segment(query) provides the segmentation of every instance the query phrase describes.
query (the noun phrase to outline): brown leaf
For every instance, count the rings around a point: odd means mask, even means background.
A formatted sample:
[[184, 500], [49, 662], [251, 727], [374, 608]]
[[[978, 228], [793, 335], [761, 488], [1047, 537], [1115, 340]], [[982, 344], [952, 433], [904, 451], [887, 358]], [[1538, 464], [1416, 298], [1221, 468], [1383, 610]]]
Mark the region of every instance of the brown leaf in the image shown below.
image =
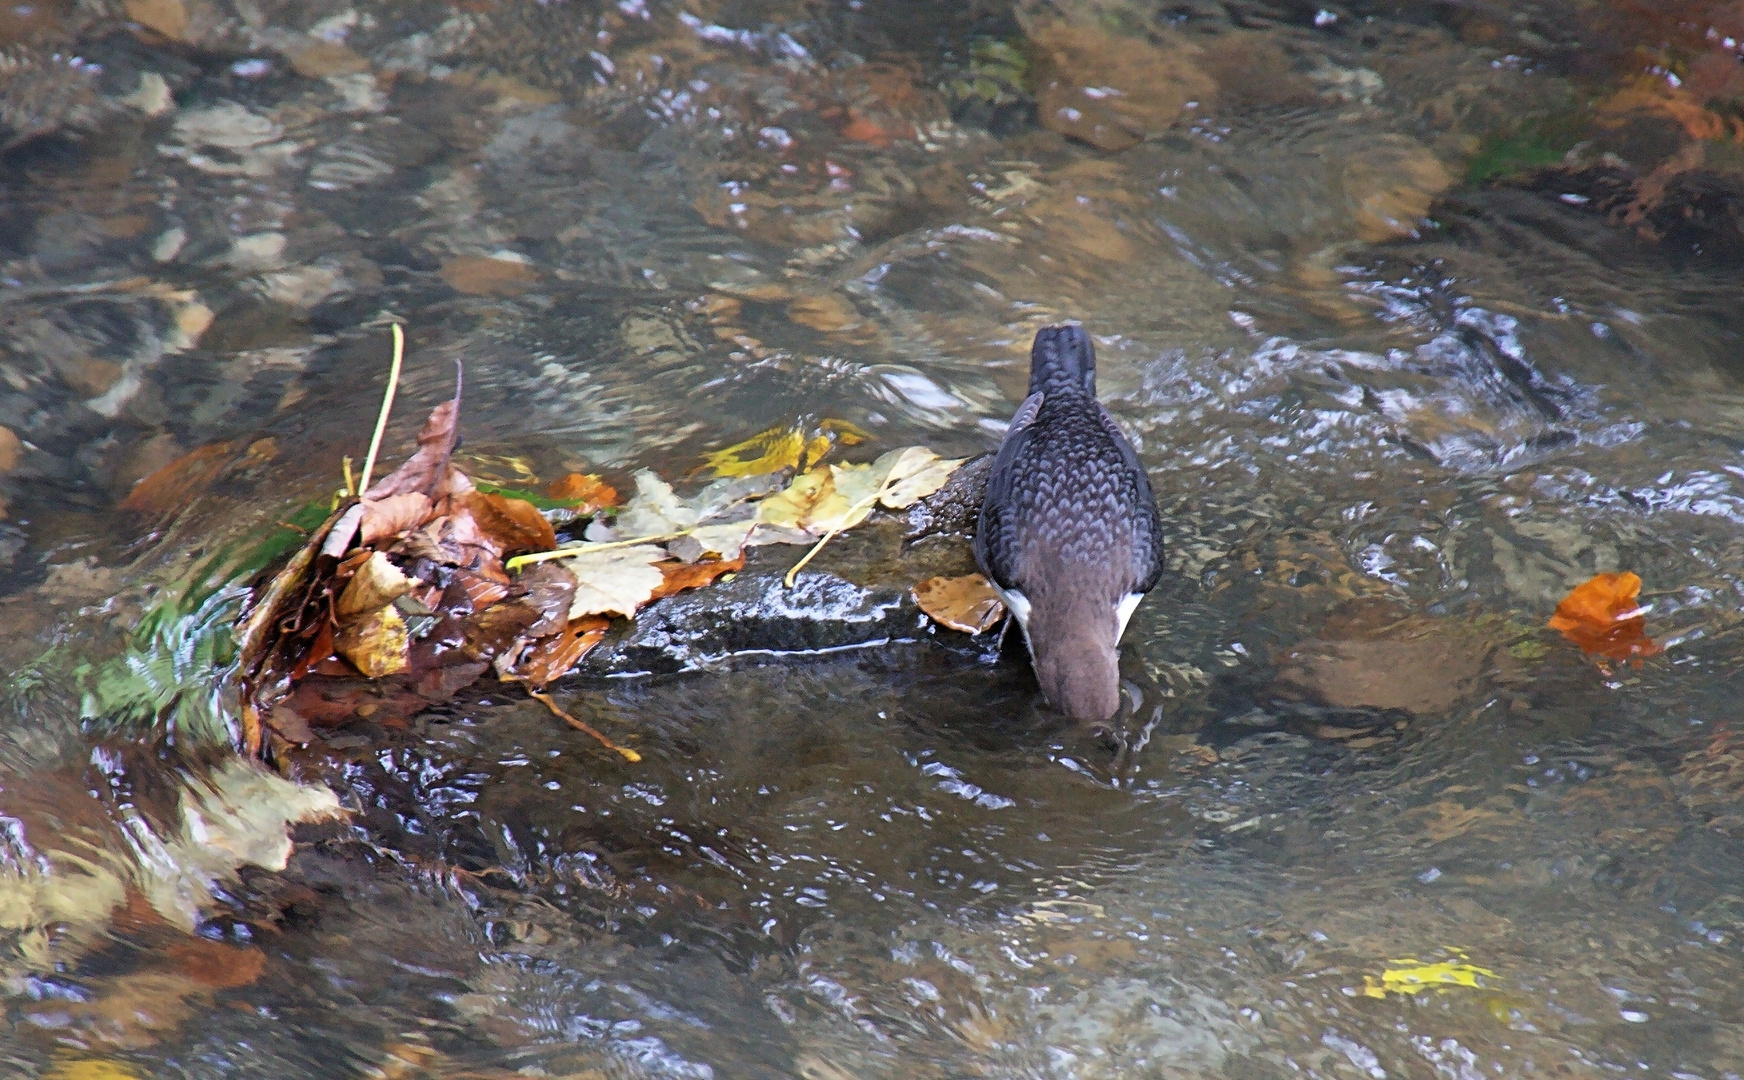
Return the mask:
[[596, 475], [571, 472], [547, 485], [543, 493], [551, 499], [574, 504], [578, 514], [587, 515], [599, 509], [618, 505], [618, 492]]
[[1548, 624], [1585, 652], [1620, 661], [1636, 661], [1664, 650], [1645, 635], [1645, 613], [1637, 603], [1642, 580], [1632, 572], [1599, 574], [1573, 589], [1561, 602]]
[[169, 946], [164, 956], [175, 969], [198, 985], [214, 989], [234, 989], [254, 983], [264, 973], [267, 959], [263, 950], [253, 946], [240, 947], [197, 937]]
[[649, 602], [667, 597], [688, 589], [706, 586], [724, 574], [738, 571], [744, 567], [745, 557], [742, 551], [737, 558], [729, 561], [718, 560], [706, 560], [689, 563], [678, 561], [656, 563], [654, 567], [662, 572], [664, 581], [652, 592]]
[[381, 498], [365, 498], [361, 501], [363, 515], [359, 530], [359, 543], [370, 546], [382, 539], [399, 536], [420, 528], [434, 517], [434, 507], [429, 497], [418, 491], [410, 491]]
[[0, 476], [16, 469], [22, 460], [24, 451], [22, 441], [10, 428], [0, 425]]
[[538, 282], [538, 271], [529, 264], [514, 260], [485, 256], [468, 255], [451, 258], [443, 263], [440, 272], [443, 281], [458, 292], [470, 295], [504, 297], [518, 295]]
[[1007, 614], [1003, 602], [985, 577], [977, 573], [954, 578], [934, 577], [918, 582], [911, 590], [916, 602], [923, 612], [944, 626], [973, 635], [982, 633], [996, 625]]
[[451, 486], [449, 482], [450, 460], [458, 438], [458, 424], [463, 378], [457, 371], [455, 395], [452, 399], [435, 406], [417, 437], [418, 450], [396, 470], [373, 485], [365, 494], [366, 499], [380, 499], [407, 492], [420, 492], [436, 502], [448, 493]]
[[281, 736], [291, 742], [306, 746], [315, 737], [307, 721], [300, 714], [282, 704], [275, 707], [269, 715], [268, 724]]
[[529, 639], [541, 638], [561, 630], [569, 623], [568, 614], [576, 588], [576, 580], [569, 570], [556, 562], [543, 562], [529, 568], [521, 574], [516, 584], [524, 593], [525, 602], [540, 614], [540, 619], [524, 631]]
[[594, 647], [601, 641], [610, 624], [607, 618], [600, 616], [588, 616], [570, 621], [564, 630], [538, 641], [517, 666], [515, 672], [537, 690], [568, 673]]
[[556, 546], [556, 537], [553, 528], [536, 507], [524, 500], [473, 490], [459, 500], [470, 512], [480, 531], [490, 539], [504, 556], [527, 552], [548, 551]]
[[138, 482], [119, 506], [123, 511], [159, 515], [181, 509], [216, 480], [236, 455], [238, 444], [234, 441], [222, 441], [198, 448], [177, 458]]

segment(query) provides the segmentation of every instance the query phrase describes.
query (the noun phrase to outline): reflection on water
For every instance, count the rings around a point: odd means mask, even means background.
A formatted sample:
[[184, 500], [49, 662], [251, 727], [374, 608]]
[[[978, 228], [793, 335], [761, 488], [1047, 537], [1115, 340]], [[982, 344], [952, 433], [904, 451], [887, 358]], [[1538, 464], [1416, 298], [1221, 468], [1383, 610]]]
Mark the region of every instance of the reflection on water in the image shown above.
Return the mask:
[[[1058, 3], [370, 3], [132, 0], [120, 5], [37, 4], [0, 12], [0, 573], [6, 597], [0, 904], [9, 1070], [31, 1076], [1103, 1077], [1744, 1076], [1743, 743], [1734, 731], [1744, 541], [1736, 277], [1741, 25], [1723, 5], [1400, 6], [1086, 0]], [[1098, 334], [1103, 394], [1147, 462], [1169, 529], [1169, 576], [1136, 615], [1122, 660], [1129, 708], [1115, 732], [1069, 730], [1039, 706], [1026, 667], [918, 630], [880, 647], [806, 656], [711, 657], [670, 675], [572, 679], [564, 706], [645, 755], [628, 765], [501, 687], [404, 720], [364, 707], [283, 764], [305, 787], [253, 779], [223, 758], [222, 626], [276, 522], [330, 490], [372, 421], [392, 318], [412, 339], [394, 446], [465, 365], [468, 469], [512, 483], [574, 469], [683, 475], [703, 454], [772, 425], [840, 417], [869, 432], [872, 452], [916, 442], [961, 455], [990, 449], [1021, 392], [1034, 328], [1070, 316]], [[1604, 669], [1541, 627], [1562, 594], [1595, 572], [1637, 571], [1660, 657]], [[819, 560], [828, 571], [885, 584], [909, 565], [870, 539]], [[961, 561], [960, 540], [927, 539], [928, 559]], [[282, 824], [305, 818], [283, 872]], [[327, 821], [324, 783], [352, 816]]]

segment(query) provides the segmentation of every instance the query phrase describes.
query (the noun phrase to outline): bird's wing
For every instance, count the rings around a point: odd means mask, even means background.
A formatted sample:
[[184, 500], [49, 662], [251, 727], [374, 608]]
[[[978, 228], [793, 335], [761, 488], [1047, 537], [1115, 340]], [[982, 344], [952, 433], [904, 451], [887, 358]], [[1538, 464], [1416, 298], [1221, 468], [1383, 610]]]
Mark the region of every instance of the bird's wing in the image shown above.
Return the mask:
[[1105, 406], [1097, 401], [1096, 406], [1101, 424], [1119, 451], [1125, 465], [1137, 484], [1140, 504], [1134, 525], [1140, 550], [1145, 552], [1144, 565], [1138, 569], [1133, 591], [1141, 593], [1150, 591], [1160, 577], [1164, 562], [1164, 542], [1160, 519], [1146, 469], [1116, 420]]
[[1029, 440], [1030, 432], [1039, 412], [1044, 395], [1038, 392], [1027, 397], [1012, 418], [992, 466], [974, 540], [974, 552], [978, 563], [985, 574], [1003, 588], [1015, 587], [1015, 567], [1012, 563], [1013, 553], [1005, 542], [1010, 516], [999, 508], [1008, 508], [1015, 478], [1013, 464]]

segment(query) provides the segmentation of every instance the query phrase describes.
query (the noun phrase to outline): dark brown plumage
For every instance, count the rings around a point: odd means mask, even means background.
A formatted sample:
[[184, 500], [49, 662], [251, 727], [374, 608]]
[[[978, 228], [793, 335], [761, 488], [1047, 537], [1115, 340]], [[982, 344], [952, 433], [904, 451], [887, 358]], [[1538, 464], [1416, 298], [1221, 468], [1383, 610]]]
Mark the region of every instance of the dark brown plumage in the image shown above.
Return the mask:
[[1132, 446], [1096, 397], [1094, 347], [1081, 325], [1063, 324], [1039, 330], [1032, 349], [1030, 394], [1014, 416], [995, 459], [977, 529], [974, 552], [984, 573], [998, 588], [1023, 629], [1041, 688], [1055, 707], [1076, 719], [1103, 720], [1115, 714], [1119, 705], [1117, 643], [1139, 598], [1156, 583], [1163, 564], [1162, 528], [1147, 475]]

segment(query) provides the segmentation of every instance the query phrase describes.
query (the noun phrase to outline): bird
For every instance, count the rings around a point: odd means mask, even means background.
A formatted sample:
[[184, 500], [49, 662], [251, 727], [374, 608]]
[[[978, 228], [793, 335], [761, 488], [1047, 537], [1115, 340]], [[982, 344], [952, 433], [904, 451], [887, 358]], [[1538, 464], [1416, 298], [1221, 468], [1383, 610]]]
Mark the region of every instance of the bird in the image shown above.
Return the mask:
[[974, 538], [975, 559], [1022, 630], [1039, 685], [1052, 706], [1076, 721], [1105, 721], [1119, 710], [1118, 644], [1139, 601], [1159, 581], [1164, 561], [1163, 527], [1149, 480], [1136, 451], [1097, 396], [1094, 345], [1081, 323], [1069, 322], [1042, 327], [1033, 341], [1028, 396], [1014, 414], [994, 459]]

